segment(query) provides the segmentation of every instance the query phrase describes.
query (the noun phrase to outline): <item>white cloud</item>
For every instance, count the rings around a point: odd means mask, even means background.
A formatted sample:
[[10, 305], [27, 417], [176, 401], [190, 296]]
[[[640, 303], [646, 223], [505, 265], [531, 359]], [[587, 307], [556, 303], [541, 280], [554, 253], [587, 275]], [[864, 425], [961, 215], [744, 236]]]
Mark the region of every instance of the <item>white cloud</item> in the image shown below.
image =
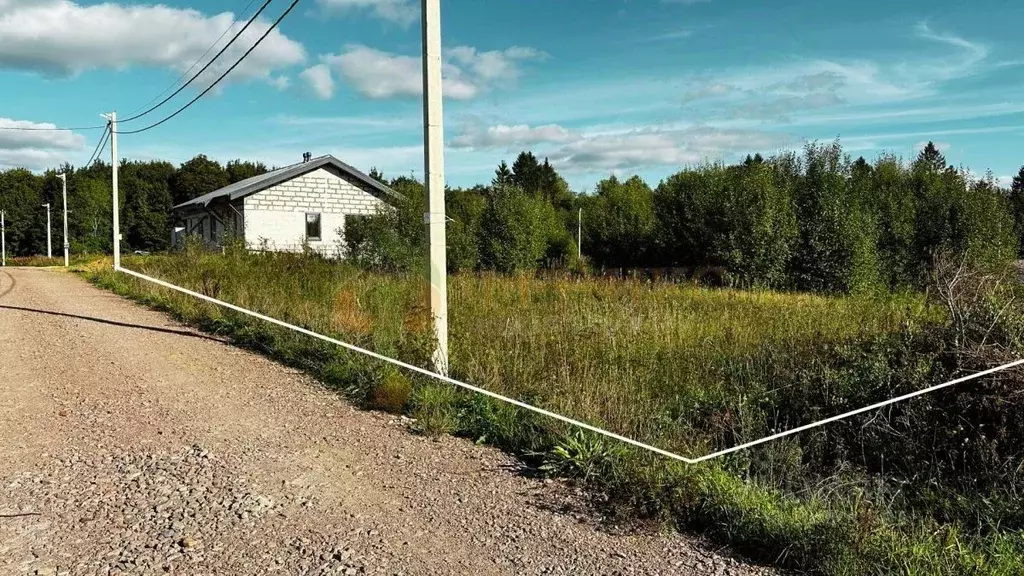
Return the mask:
[[[195, 10], [171, 8], [163, 5], [143, 6], [126, 6], [110, 3], [84, 6], [68, 0], [45, 0], [41, 2], [6, 0], [9, 7], [0, 12], [0, 68], [27, 70], [54, 76], [69, 76], [93, 69], [122, 69], [134, 66], [166, 67], [179, 71], [187, 70], [229, 27], [233, 33], [225, 35], [218, 47], [223, 46], [242, 25], [230, 12], [207, 16]], [[280, 77], [273, 74], [276, 70], [303, 62], [307, 56], [301, 44], [274, 30], [267, 38], [232, 74], [232, 79], [261, 79], [280, 86]], [[207, 73], [206, 82], [225, 70], [269, 28], [270, 23], [262, 18], [255, 22]]]
[[[71, 153], [79, 152], [85, 148], [86, 140], [84, 136], [68, 131], [45, 130], [56, 128], [55, 124], [17, 120], [0, 117], [0, 168], [23, 167], [36, 171], [68, 160]], [[21, 128], [30, 130], [6, 130], [2, 128]]]
[[916, 143], [913, 148], [915, 153], [919, 153], [926, 147], [929, 142], [933, 143], [933, 144], [939, 152], [945, 153], [952, 148], [952, 144], [948, 142], [927, 140], [923, 140]]
[[408, 27], [419, 18], [419, 8], [413, 0], [317, 0], [318, 4], [329, 12], [369, 11], [376, 17], [392, 22], [404, 27]]
[[321, 63], [307, 69], [300, 74], [300, 78], [305, 81], [313, 93], [317, 97], [323, 100], [329, 100], [334, 96], [335, 90], [334, 82], [329, 67], [325, 64]]
[[577, 172], [586, 171], [633, 170], [654, 167], [678, 167], [707, 160], [729, 159], [739, 154], [757, 151], [769, 151], [794, 144], [796, 139], [786, 134], [753, 130], [731, 130], [699, 125], [680, 127], [649, 126], [601, 131], [574, 131], [554, 124], [534, 127], [523, 125], [512, 126], [502, 125], [467, 131], [454, 138], [450, 144], [455, 148], [491, 149], [505, 149], [518, 146], [540, 147], [536, 151], [547, 157], [560, 169]]
[[[906, 59], [890, 58], [884, 60], [807, 60], [760, 68], [742, 68], [711, 76], [690, 79], [690, 90], [684, 91], [683, 104], [702, 108], [701, 117], [723, 120], [767, 120], [797, 124], [807, 124], [807, 112], [844, 106], [871, 106], [900, 104], [937, 95], [945, 83], [972, 76], [991, 68], [986, 63], [990, 51], [985, 45], [953, 35], [935, 32], [926, 24], [918, 24], [912, 34], [923, 43], [938, 44], [938, 49], [921, 50]], [[870, 117], [873, 111], [862, 115]]]
[[[327, 99], [333, 95], [333, 90], [317, 90], [333, 84], [333, 74], [337, 73], [360, 93], [372, 99], [415, 97], [422, 94], [422, 66], [420, 57], [395, 54], [358, 44], [346, 46], [340, 53], [321, 56], [321, 64], [302, 73], [308, 83], [316, 83], [314, 90], [319, 97]], [[506, 87], [515, 83], [522, 73], [521, 65], [525, 61], [543, 58], [545, 54], [535, 49], [515, 46], [504, 50], [482, 51], [466, 46], [457, 46], [445, 51], [443, 67], [444, 96], [459, 100], [467, 100], [495, 87]]]
[[656, 42], [670, 40], [675, 40], [687, 38], [693, 35], [693, 30], [687, 29], [681, 29], [679, 30], [675, 30], [645, 38], [641, 41]]
[[506, 148], [518, 146], [530, 146], [540, 143], [552, 143], [569, 142], [577, 137], [572, 131], [555, 124], [532, 127], [524, 125], [501, 125], [491, 126], [483, 130], [472, 130], [466, 131], [453, 138], [448, 144], [454, 147], [461, 148]]

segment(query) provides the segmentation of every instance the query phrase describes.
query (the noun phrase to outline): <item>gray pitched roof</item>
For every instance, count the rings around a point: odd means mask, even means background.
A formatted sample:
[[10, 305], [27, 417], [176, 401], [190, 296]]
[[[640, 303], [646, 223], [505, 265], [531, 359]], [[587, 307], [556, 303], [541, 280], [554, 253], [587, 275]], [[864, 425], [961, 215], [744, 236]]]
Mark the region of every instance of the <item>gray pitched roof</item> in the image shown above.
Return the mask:
[[174, 210], [189, 207], [206, 207], [213, 201], [219, 199], [226, 199], [231, 201], [248, 196], [326, 166], [332, 166], [341, 172], [352, 177], [372, 190], [393, 199], [402, 199], [402, 196], [395, 191], [351, 166], [330, 155], [325, 155], [306, 162], [295, 164], [274, 170], [270, 172], [240, 181], [173, 207]]

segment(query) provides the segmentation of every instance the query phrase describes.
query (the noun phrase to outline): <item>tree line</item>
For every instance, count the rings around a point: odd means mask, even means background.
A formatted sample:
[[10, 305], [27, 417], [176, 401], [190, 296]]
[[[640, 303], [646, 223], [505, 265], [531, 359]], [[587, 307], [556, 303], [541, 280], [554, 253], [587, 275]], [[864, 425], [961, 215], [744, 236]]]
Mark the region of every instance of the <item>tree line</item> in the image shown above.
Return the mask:
[[[914, 285], [920, 281], [937, 250], [965, 254], [981, 262], [1003, 262], [1018, 256], [1024, 247], [1024, 166], [1008, 190], [1001, 189], [990, 175], [977, 179], [950, 164], [930, 142], [911, 163], [886, 153], [871, 161], [845, 155], [839, 142], [807, 144], [801, 153], [789, 152], [765, 158], [758, 153], [737, 164], [714, 163], [682, 169], [653, 187], [638, 176], [600, 180], [592, 193], [575, 193], [549, 161], [524, 150], [511, 165], [501, 161], [490, 183], [446, 190], [449, 266], [453, 272], [486, 271], [521, 273], [544, 267], [567, 267], [575, 270], [648, 267], [719, 267], [737, 284], [831, 292]], [[54, 246], [62, 245], [60, 172], [68, 173], [69, 230], [73, 252], [111, 252], [110, 166], [100, 161], [86, 167], [63, 166], [37, 175], [21, 168], [0, 172], [0, 208], [7, 213], [9, 253], [20, 256], [46, 252], [45, 202], [54, 208]], [[169, 249], [173, 205], [269, 170], [262, 163], [238, 160], [223, 165], [200, 154], [179, 166], [160, 161], [122, 161], [119, 171], [123, 249], [157, 251]], [[405, 176], [389, 179], [374, 168], [369, 174], [401, 193], [406, 200], [372, 217], [348, 217], [342, 251], [359, 264], [381, 270], [408, 271], [426, 266], [425, 190], [421, 182]]]
[[[6, 215], [8, 253], [17, 256], [46, 254], [46, 203], [50, 203], [52, 212], [52, 244], [56, 253], [63, 242], [62, 210], [62, 184], [57, 174], [67, 173], [68, 225], [71, 251], [77, 253], [112, 253], [112, 227], [111, 165], [100, 160], [89, 166], [75, 168], [69, 164], [37, 174], [24, 169], [0, 170], [0, 208]], [[120, 215], [124, 250], [162, 251], [169, 248], [171, 227], [174, 223], [171, 208], [175, 205], [238, 181], [267, 172], [268, 168], [263, 163], [237, 160], [223, 164], [200, 155], [176, 167], [165, 161], [124, 161], [119, 165]]]
[[[980, 263], [1006, 262], [1018, 256], [1024, 247], [1024, 166], [1009, 190], [1000, 189], [991, 174], [974, 179], [964, 170], [950, 165], [932, 142], [910, 163], [884, 153], [873, 162], [845, 155], [838, 142], [807, 144], [802, 153], [788, 152], [765, 158], [758, 153], [735, 165], [716, 163], [683, 169], [652, 187], [640, 177], [603, 179], [590, 194], [574, 194], [546, 160], [542, 163], [530, 152], [522, 152], [511, 167], [502, 162], [490, 184], [447, 191], [449, 267], [454, 271], [494, 270], [511, 274], [554, 265], [585, 269], [653, 267], [719, 267], [735, 284], [836, 293], [916, 285], [923, 279], [937, 250], [967, 255]], [[351, 223], [346, 231], [347, 254], [364, 265], [387, 271], [423, 268], [427, 233], [420, 217], [427, 206], [421, 184], [404, 177], [388, 182], [408, 199], [394, 210]], [[582, 259], [575, 244], [581, 226]]]

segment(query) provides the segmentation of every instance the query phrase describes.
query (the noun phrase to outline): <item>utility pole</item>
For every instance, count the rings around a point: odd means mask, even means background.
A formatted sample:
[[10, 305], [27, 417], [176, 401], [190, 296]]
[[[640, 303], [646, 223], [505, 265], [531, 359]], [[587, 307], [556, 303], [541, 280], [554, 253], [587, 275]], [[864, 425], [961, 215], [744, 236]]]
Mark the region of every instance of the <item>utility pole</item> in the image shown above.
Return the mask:
[[51, 230], [51, 223], [50, 212], [51, 204], [47, 203], [43, 205], [46, 209], [47, 215], [47, 258], [52, 258]]
[[426, 218], [429, 227], [430, 295], [437, 347], [433, 356], [435, 371], [440, 374], [448, 375], [448, 345], [447, 280], [446, 251], [446, 225], [443, 128], [442, 71], [440, 8], [440, 0], [422, 0], [422, 53], [424, 100], [424, 127], [425, 183], [428, 199], [428, 211]]
[[579, 210], [578, 223], [578, 238], [577, 236], [578, 244], [578, 257], [582, 260], [582, 210], [582, 206]]
[[62, 181], [63, 211], [63, 238], [64, 260], [64, 266], [69, 267], [69, 248], [67, 210], [67, 173], [63, 173], [58, 175]]
[[5, 212], [0, 210], [0, 253], [2, 260], [2, 264], [1, 264], [4, 268], [6, 265], [6, 239], [5, 216]]
[[120, 269], [120, 247], [121, 237], [119, 223], [119, 201], [118, 178], [118, 148], [117, 117], [116, 112], [111, 112], [109, 118], [110, 123], [111, 145], [112, 173], [112, 204], [113, 220], [112, 224], [113, 228], [113, 253], [114, 267], [115, 271]]

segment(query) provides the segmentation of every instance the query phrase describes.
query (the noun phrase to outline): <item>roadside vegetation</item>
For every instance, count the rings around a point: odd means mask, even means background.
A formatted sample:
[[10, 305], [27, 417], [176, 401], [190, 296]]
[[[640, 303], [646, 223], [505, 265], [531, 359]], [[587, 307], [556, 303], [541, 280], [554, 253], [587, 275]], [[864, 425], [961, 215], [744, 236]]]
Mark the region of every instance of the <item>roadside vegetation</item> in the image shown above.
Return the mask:
[[[605, 506], [624, 517], [655, 517], [700, 532], [767, 561], [829, 574], [1013, 574], [1022, 571], [1024, 518], [1017, 497], [1023, 424], [1017, 374], [992, 377], [696, 466], [678, 464], [394, 368], [111, 271], [108, 260], [84, 269], [96, 283], [308, 371], [367, 407], [412, 415], [423, 434], [453, 433], [511, 450], [548, 474], [575, 478], [591, 487]], [[829, 296], [607, 280], [541, 280], [526, 276], [457, 275], [450, 285], [452, 376], [692, 457], [939, 382], [1009, 357], [1020, 341], [1020, 317], [979, 292], [1009, 298], [1010, 286], [949, 264], [942, 274], [961, 274], [948, 302], [912, 293]], [[311, 255], [248, 254], [239, 248], [222, 255], [191, 249], [179, 255], [125, 258], [126, 266], [227, 301], [426, 367], [432, 347], [424, 281], [415, 276], [373, 273]]]
[[[851, 160], [834, 144], [809, 144], [802, 154], [756, 155], [739, 164], [690, 167], [651, 187], [640, 178], [606, 178], [592, 194], [574, 194], [550, 164], [524, 151], [511, 166], [500, 164], [490, 185], [448, 190], [452, 376], [684, 455], [699, 456], [1010, 361], [1024, 356], [1024, 293], [1011, 261], [1019, 254], [1024, 226], [1024, 169], [1010, 191], [953, 166], [930, 144], [909, 164], [896, 157]], [[92, 281], [313, 374], [366, 407], [411, 415], [422, 434], [455, 434], [510, 450], [545, 474], [573, 478], [590, 488], [597, 502], [621, 518], [653, 518], [703, 534], [768, 562], [824, 574], [1024, 574], [1024, 404], [1022, 371], [1007, 371], [704, 463], [684, 465], [491, 401], [111, 271], [108, 260], [80, 268]], [[426, 283], [425, 199], [421, 183], [401, 176], [387, 182], [407, 200], [374, 216], [347, 219], [342, 262], [307, 254], [254, 254], [231, 242], [217, 255], [191, 243], [178, 253], [124, 258], [125, 267], [427, 368], [433, 346]], [[197, 159], [166, 176], [164, 186], [199, 185], [220, 167]], [[676, 283], [614, 278], [625, 268], [682, 268], [688, 280]], [[142, 218], [125, 218], [129, 248], [160, 249], [159, 240]], [[131, 198], [164, 190], [149, 180], [144, 194], [129, 190], [124, 211], [153, 215]], [[573, 238], [582, 208], [583, 257], [576, 253]]]
[[[48, 258], [44, 256], [21, 256], [17, 257], [9, 257], [7, 260], [7, 266], [18, 267], [63, 267], [64, 262], [63, 256]], [[69, 256], [69, 265], [74, 266], [86, 264], [93, 262], [102, 256], [99, 255], [87, 254], [74, 254]]]

